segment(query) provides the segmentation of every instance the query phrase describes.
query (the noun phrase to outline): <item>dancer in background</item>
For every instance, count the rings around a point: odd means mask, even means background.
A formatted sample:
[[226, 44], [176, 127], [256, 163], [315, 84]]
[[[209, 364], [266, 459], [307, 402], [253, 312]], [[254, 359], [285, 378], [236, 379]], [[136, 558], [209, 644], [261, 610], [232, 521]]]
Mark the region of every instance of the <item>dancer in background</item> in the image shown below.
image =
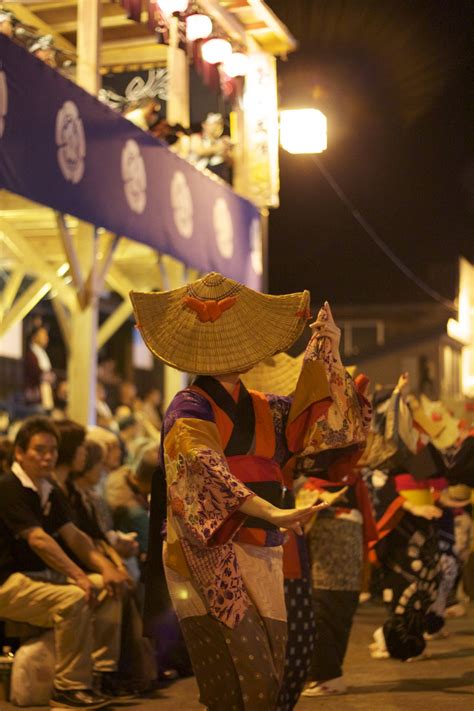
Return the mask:
[[360, 464], [368, 467], [373, 473], [365, 478], [371, 485], [379, 539], [373, 547], [373, 560], [384, 566], [391, 591], [390, 615], [384, 625], [375, 631], [371, 652], [372, 657], [380, 659], [390, 657], [405, 660], [421, 657], [425, 649], [426, 616], [436, 601], [441, 577], [439, 545], [435, 519], [439, 519], [442, 513], [433, 494], [431, 477], [438, 475], [440, 463], [430, 458], [419, 457], [428, 443], [427, 435], [414, 426], [413, 418], [406, 401], [408, 386], [408, 375], [403, 373], [393, 391], [380, 391], [374, 395], [374, 416], [373, 431]]
[[[366, 486], [357, 467], [357, 463], [364, 450], [365, 440], [360, 438], [351, 445], [335, 451], [328, 451], [324, 460], [321, 456], [299, 456], [296, 470], [305, 479], [298, 496], [302, 503], [309, 502], [312, 495], [316, 494], [324, 500], [332, 500], [330, 507], [316, 516], [309, 530], [308, 538], [310, 553], [313, 603], [316, 625], [316, 642], [307, 684], [302, 696], [315, 697], [346, 693], [347, 689], [343, 674], [343, 664], [362, 585], [363, 562], [367, 557], [369, 543], [376, 543], [377, 533]], [[354, 382], [361, 401], [364, 402], [369, 380], [361, 374]], [[370, 425], [369, 411], [367, 410], [366, 428]], [[352, 380], [346, 372], [345, 379]]]

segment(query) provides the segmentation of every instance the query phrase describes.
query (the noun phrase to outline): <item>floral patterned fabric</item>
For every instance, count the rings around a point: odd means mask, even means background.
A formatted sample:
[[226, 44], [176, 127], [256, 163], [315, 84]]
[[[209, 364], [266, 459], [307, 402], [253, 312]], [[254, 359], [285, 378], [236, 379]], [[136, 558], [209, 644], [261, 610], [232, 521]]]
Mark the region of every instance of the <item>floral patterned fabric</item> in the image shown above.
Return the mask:
[[[345, 369], [338, 355], [334, 354], [330, 340], [326, 338], [319, 338], [316, 333], [310, 341], [305, 356], [304, 362], [318, 361], [323, 364], [329, 386], [330, 404], [326, 414], [314, 421], [305, 434], [304, 456], [318, 452], [343, 448], [355, 445], [361, 445], [365, 443], [371, 422], [372, 410], [370, 403], [361, 395], [357, 393], [352, 379]], [[324, 313], [320, 312], [318, 319], [323, 317]]]

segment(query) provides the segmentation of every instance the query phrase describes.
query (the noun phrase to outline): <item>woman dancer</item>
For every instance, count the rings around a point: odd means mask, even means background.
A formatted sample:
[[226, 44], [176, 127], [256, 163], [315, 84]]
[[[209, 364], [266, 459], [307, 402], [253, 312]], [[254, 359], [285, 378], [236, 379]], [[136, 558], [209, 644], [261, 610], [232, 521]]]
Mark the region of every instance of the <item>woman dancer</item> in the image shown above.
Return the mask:
[[[258, 293], [213, 272], [184, 288], [162, 293], [131, 294], [139, 328], [149, 348], [161, 359], [180, 370], [199, 374], [193, 385], [177, 394], [165, 416], [162, 445], [163, 460], [167, 483], [168, 517], [164, 561], [168, 586], [187, 644], [199, 686], [201, 702], [211, 710], [268, 711], [276, 707], [284, 666], [287, 631], [282, 568], [282, 527], [301, 533], [303, 524], [313, 516], [318, 507], [282, 510], [282, 467], [289, 453], [301, 450], [310, 431], [317, 446], [318, 423], [323, 422], [331, 402], [325, 365], [315, 358], [313, 336], [293, 401], [248, 391], [238, 376], [266, 357], [288, 348], [301, 332], [308, 315], [309, 292], [275, 297]], [[338, 332], [332, 320], [317, 323], [318, 336], [332, 340], [337, 351]]]

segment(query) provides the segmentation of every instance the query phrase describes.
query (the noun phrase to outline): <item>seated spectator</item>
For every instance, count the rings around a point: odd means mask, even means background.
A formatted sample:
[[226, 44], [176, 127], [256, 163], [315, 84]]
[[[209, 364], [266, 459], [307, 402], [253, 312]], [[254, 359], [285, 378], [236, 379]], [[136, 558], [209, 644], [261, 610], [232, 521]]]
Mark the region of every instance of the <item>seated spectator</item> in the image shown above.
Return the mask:
[[52, 418], [57, 421], [62, 420], [67, 418], [67, 413], [69, 389], [67, 380], [59, 380], [54, 391], [54, 407], [51, 414]]
[[[124, 540], [112, 530], [112, 519], [110, 515], [103, 517], [103, 509], [107, 507], [105, 502], [97, 492], [93, 491], [93, 487], [98, 481], [98, 477], [94, 474], [92, 486], [81, 487], [81, 481], [85, 468], [91, 468], [87, 459], [88, 447], [85, 443], [86, 431], [81, 425], [70, 420], [65, 420], [57, 423], [60, 439], [57, 462], [54, 472], [54, 478], [63, 495], [72, 503], [71, 514], [77, 526], [93, 539], [109, 541], [116, 550], [119, 556], [125, 557], [132, 557], [138, 550], [138, 546], [130, 541]], [[87, 492], [87, 500], [88, 504], [84, 510], [85, 496], [79, 503], [78, 496], [80, 491]], [[100, 467], [104, 460], [104, 450], [100, 446]], [[93, 463], [94, 469], [99, 468], [94, 458]], [[104, 526], [104, 522], [110, 522], [109, 526]], [[74, 477], [70, 476], [75, 473]]]
[[57, 60], [57, 56], [58, 50], [54, 43], [54, 37], [50, 34], [43, 35], [34, 40], [29, 48], [29, 52], [49, 66], [56, 69], [58, 65]]
[[113, 432], [106, 428], [98, 426], [90, 426], [87, 431], [87, 439], [101, 444], [105, 450], [105, 457], [103, 463], [103, 467], [102, 478], [108, 474], [111, 471], [121, 466], [122, 458], [120, 442], [118, 436]]
[[133, 103], [124, 111], [123, 116], [128, 120], [141, 129], [147, 131], [154, 125], [159, 114], [160, 108], [160, 103], [148, 97], [145, 98]]
[[90, 440], [85, 440], [85, 458], [80, 467], [70, 474], [67, 483], [67, 489], [69, 498], [77, 516], [78, 525], [95, 540], [108, 542], [115, 550], [117, 555], [126, 559], [133, 557], [138, 551], [138, 544], [134, 542], [134, 538], [121, 535], [119, 531], [114, 530], [112, 526], [108, 528], [104, 527], [99, 503], [100, 497], [97, 493], [96, 488], [100, 480], [104, 465], [105, 451], [102, 445]]
[[141, 410], [144, 415], [157, 430], [161, 432], [162, 420], [163, 416], [162, 409], [162, 397], [161, 390], [156, 387], [152, 387], [145, 393]]
[[224, 134], [225, 125], [223, 116], [218, 113], [209, 113], [206, 118], [202, 123], [202, 132], [193, 134], [191, 140], [189, 159], [200, 170], [207, 169], [213, 172], [220, 177], [228, 182], [231, 182], [232, 164], [232, 145], [229, 136]]
[[[121, 598], [126, 577], [95, 549], [89, 537], [75, 526], [62, 502], [58, 489], [49, 481], [56, 463], [60, 435], [50, 418], [36, 416], [26, 420], [19, 429], [14, 444], [15, 461], [10, 472], [0, 477], [0, 615], [5, 618], [47, 628], [55, 628], [56, 670], [50, 705], [65, 708], [99, 708], [110, 703], [110, 696], [116, 694], [116, 674], [120, 640]], [[92, 670], [100, 674], [101, 694], [92, 689]], [[82, 565], [78, 565], [66, 554], [58, 543], [57, 538], [65, 543]], [[84, 570], [96, 571], [89, 575]]]
[[98, 381], [104, 386], [105, 392], [105, 401], [113, 411], [118, 403], [118, 387], [121, 381], [120, 377], [116, 371], [116, 361], [110, 356], [101, 356], [98, 363], [97, 372]]
[[114, 527], [120, 531], [136, 533], [142, 562], [144, 561], [148, 547], [148, 528], [149, 524], [148, 509], [148, 499], [151, 492], [151, 484], [154, 472], [158, 466], [158, 448], [157, 443], [145, 438], [141, 443], [141, 447], [136, 449], [135, 459], [130, 463], [109, 474], [105, 483], [105, 496], [107, 503], [113, 514]]
[[0, 33], [7, 36], [11, 38], [14, 36], [14, 30], [15, 18], [12, 12], [1, 9], [0, 12]]
[[109, 428], [113, 422], [113, 413], [106, 400], [106, 391], [104, 386], [99, 380], [96, 385], [96, 413], [97, 423], [99, 426]]
[[122, 449], [122, 460], [126, 462], [130, 459], [132, 453], [134, 441], [142, 434], [142, 428], [136, 417], [133, 415], [129, 415], [122, 418], [118, 419], [119, 437]]
[[0, 474], [7, 474], [11, 469], [13, 463], [14, 457], [14, 449], [13, 442], [9, 438], [5, 436], [0, 438]]
[[[132, 577], [137, 583], [140, 577], [136, 556], [138, 546], [134, 534], [103, 530], [96, 512], [97, 496], [93, 491], [100, 478], [105, 454], [104, 448], [98, 443], [86, 440], [84, 444], [85, 459], [80, 470], [70, 474], [67, 482], [68, 498], [78, 526], [92, 538], [97, 548], [112, 561], [118, 569], [124, 571], [126, 565], [129, 572], [135, 573]], [[142, 627], [139, 609], [139, 597], [136, 588], [131, 587], [124, 596], [123, 605], [121, 651], [119, 665], [120, 676], [127, 689], [142, 691], [149, 688], [156, 679], [156, 668], [154, 652], [151, 643], [142, 637]]]
[[137, 397], [137, 389], [134, 383], [130, 381], [123, 381], [119, 386], [118, 391], [118, 395], [119, 401], [116, 409], [121, 406], [129, 408], [130, 412], [133, 413], [136, 405]]
[[26, 351], [24, 359], [24, 389], [25, 403], [38, 411], [50, 412], [54, 407], [52, 387], [56, 378], [48, 355], [46, 350], [49, 343], [49, 335], [45, 326], [39, 323], [34, 326], [29, 339], [29, 345]]

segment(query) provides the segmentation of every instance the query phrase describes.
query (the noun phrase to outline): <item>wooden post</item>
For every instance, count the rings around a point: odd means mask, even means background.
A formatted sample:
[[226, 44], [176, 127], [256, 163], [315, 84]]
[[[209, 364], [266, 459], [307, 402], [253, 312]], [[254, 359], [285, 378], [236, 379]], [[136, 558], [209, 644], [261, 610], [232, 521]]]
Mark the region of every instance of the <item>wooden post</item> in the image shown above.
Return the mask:
[[99, 61], [101, 38], [100, 16], [101, 14], [101, 4], [100, 0], [78, 0], [77, 29], [77, 50], [78, 58], [76, 74], [76, 83], [84, 89], [95, 96], [97, 96], [100, 86]]
[[[162, 286], [163, 290], [177, 289], [185, 284], [185, 269], [184, 265], [171, 257], [163, 254], [159, 263], [162, 279]], [[176, 394], [187, 385], [187, 375], [167, 365], [163, 365], [163, 401], [164, 409], [166, 409]]]
[[96, 255], [96, 248], [94, 228], [87, 224], [80, 223], [78, 227], [78, 255], [83, 269], [91, 269], [91, 285], [87, 300], [81, 307], [71, 314], [71, 320], [68, 367], [69, 399], [69, 414], [72, 419], [84, 425], [95, 423], [96, 417], [95, 407], [96, 399], [98, 309], [99, 295], [96, 291], [93, 273]]
[[[97, 341], [99, 292], [97, 294], [96, 265], [96, 232], [93, 226], [82, 223], [78, 226], [77, 248], [82, 274], [89, 274], [88, 293], [81, 306], [71, 316], [70, 354], [68, 363], [69, 405], [70, 417], [84, 425], [96, 423], [96, 415]], [[76, 83], [93, 95], [97, 95], [100, 87], [99, 68], [100, 36], [100, 18], [101, 4], [100, 0], [78, 0], [77, 50], [78, 56]]]
[[167, 122], [172, 125], [179, 123], [186, 128], [190, 127], [189, 81], [189, 69], [187, 56], [185, 51], [179, 48], [179, 17], [170, 17], [170, 39], [167, 54], [168, 86], [167, 111]]

